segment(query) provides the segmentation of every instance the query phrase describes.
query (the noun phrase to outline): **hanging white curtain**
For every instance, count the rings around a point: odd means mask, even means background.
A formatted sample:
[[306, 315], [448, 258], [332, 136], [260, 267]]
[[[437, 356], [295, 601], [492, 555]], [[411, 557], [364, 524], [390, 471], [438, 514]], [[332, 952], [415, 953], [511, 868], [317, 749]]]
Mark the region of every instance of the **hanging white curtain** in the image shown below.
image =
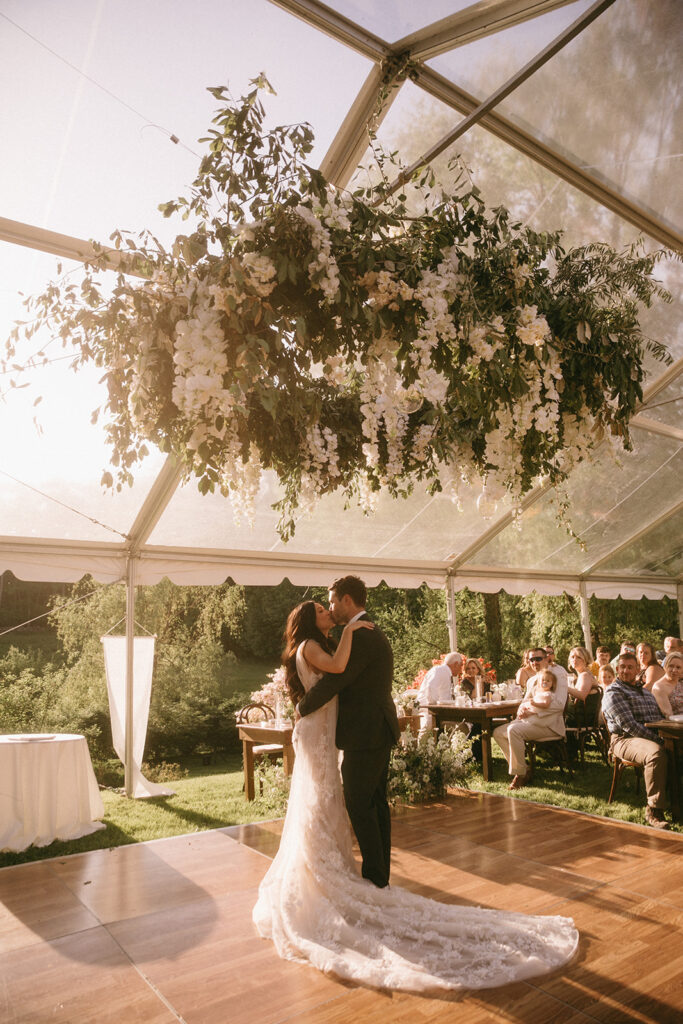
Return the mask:
[[[133, 796], [137, 798], [164, 795], [173, 795], [174, 791], [145, 779], [141, 770], [149, 713], [153, 670], [155, 638], [151, 636], [134, 637], [133, 658], [133, 713], [132, 772]], [[125, 734], [126, 712], [126, 636], [108, 636], [101, 637], [104, 653], [113, 741], [117, 756], [125, 763], [126, 738]]]

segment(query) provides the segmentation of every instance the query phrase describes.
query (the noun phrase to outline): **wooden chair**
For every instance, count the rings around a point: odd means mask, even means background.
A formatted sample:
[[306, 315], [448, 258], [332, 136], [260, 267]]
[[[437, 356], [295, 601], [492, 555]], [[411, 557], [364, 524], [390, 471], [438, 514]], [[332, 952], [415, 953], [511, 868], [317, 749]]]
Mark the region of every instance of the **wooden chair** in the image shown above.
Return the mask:
[[[533, 776], [535, 771], [536, 749], [537, 745], [540, 745], [547, 749], [553, 759], [554, 763], [558, 765], [562, 774], [566, 770], [571, 779], [573, 774], [570, 762], [567, 744], [566, 737], [556, 737], [551, 739], [538, 739], [525, 741], [525, 749], [528, 757], [530, 774]], [[565, 701], [564, 713], [566, 716], [567, 704]]]
[[609, 760], [613, 765], [613, 772], [611, 786], [608, 801], [608, 805], [612, 803], [618, 783], [622, 775], [625, 768], [632, 767], [636, 770], [636, 792], [639, 793], [640, 787], [640, 778], [642, 774], [642, 766], [632, 761], [620, 758], [610, 751], [608, 755]]
[[[275, 721], [275, 713], [272, 707], [264, 703], [256, 702], [251, 702], [239, 709], [236, 715], [237, 726], [241, 724]], [[278, 743], [265, 743], [252, 746], [254, 761], [268, 759], [274, 762], [283, 757], [283, 745]]]
[[585, 766], [585, 745], [592, 738], [607, 764], [607, 751], [601, 721], [602, 690], [588, 695], [585, 701], [579, 699], [573, 702], [573, 709], [572, 724], [566, 727], [567, 737], [575, 739], [579, 753], [581, 766]]

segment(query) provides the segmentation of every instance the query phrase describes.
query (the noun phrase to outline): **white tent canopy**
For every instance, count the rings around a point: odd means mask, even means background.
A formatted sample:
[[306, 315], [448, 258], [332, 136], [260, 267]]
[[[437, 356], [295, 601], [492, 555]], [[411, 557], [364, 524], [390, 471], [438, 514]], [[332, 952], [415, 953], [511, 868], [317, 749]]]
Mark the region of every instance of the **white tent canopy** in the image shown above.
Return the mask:
[[[373, 116], [388, 58], [409, 54], [413, 77], [389, 93], [378, 137], [409, 164], [426, 152], [578, 19], [600, 8], [596, 19], [576, 26], [571, 41], [532, 74], [528, 71], [439, 158], [459, 153], [490, 204], [505, 203], [516, 217], [538, 229], [566, 228], [568, 245], [599, 239], [621, 246], [642, 234], [647, 245], [680, 248], [680, 89], [672, 56], [683, 22], [683, 10], [677, 0], [627, 0], [590, 6], [586, 0], [431, 0], [423, 3], [292, 0], [207, 1], [197, 22], [187, 23], [187, 5], [97, 4], [71, 0], [52, 9], [9, 4], [2, 23], [3, 75], [15, 75], [16, 110], [3, 134], [10, 158], [0, 170], [4, 208], [0, 224], [4, 323], [22, 315], [15, 291], [35, 291], [56, 275], [54, 253], [70, 268], [90, 248], [85, 238], [105, 239], [115, 227], [154, 229], [165, 242], [180, 227], [160, 219], [155, 204], [186, 191], [197, 157], [167, 139], [171, 133], [195, 149], [213, 108], [203, 88], [229, 80], [234, 93], [246, 91], [247, 79], [264, 69], [279, 91], [270, 121], [311, 120], [318, 140], [317, 161], [332, 182], [347, 186], [365, 157], [368, 119]], [[278, 484], [265, 479], [253, 524], [236, 524], [230, 501], [180, 485], [175, 465], [154, 451], [137, 473], [133, 488], [111, 496], [98, 483], [108, 460], [101, 431], [88, 416], [104, 397], [95, 370], [73, 375], [57, 343], [45, 348], [51, 363], [25, 374], [31, 387], [6, 392], [0, 377], [0, 567], [25, 580], [75, 581], [86, 573], [103, 582], [126, 580], [133, 561], [136, 583], [152, 584], [165, 577], [182, 584], [295, 582], [325, 584], [341, 571], [360, 571], [370, 585], [470, 587], [474, 590], [678, 599], [683, 608], [683, 426], [680, 415], [683, 374], [679, 265], [672, 259], [661, 264], [661, 278], [677, 298], [647, 313], [645, 329], [671, 353], [669, 367], [648, 357], [649, 379], [642, 408], [634, 419], [634, 450], [616, 464], [606, 449], [570, 478], [570, 520], [582, 546], [557, 527], [554, 492], [542, 483], [526, 497], [520, 523], [503, 504], [484, 520], [473, 491], [459, 512], [446, 496], [415, 492], [407, 501], [383, 497], [370, 518], [335, 496], [324, 499], [285, 546], [276, 535]]]

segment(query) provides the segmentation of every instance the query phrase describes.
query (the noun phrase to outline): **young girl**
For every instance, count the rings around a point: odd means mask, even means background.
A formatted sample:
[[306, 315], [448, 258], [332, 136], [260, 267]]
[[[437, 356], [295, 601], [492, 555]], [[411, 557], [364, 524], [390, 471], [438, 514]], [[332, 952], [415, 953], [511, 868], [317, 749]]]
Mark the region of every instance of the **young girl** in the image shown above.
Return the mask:
[[604, 691], [616, 678], [615, 672], [611, 665], [607, 663], [607, 665], [600, 666], [598, 673], [598, 682]]
[[537, 713], [541, 709], [545, 710], [549, 708], [552, 698], [552, 693], [556, 690], [557, 682], [556, 676], [549, 668], [541, 672], [534, 683], [531, 691], [524, 699], [517, 712], [517, 716], [522, 718]]

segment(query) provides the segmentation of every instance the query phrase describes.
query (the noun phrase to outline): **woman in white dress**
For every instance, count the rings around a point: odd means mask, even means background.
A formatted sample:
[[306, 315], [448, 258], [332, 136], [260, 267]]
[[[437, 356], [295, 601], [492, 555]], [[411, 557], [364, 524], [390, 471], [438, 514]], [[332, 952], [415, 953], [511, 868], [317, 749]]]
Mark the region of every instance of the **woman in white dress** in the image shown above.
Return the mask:
[[[308, 963], [329, 974], [364, 985], [391, 990], [415, 992], [494, 987], [552, 971], [570, 961], [576, 950], [579, 936], [570, 918], [536, 916], [443, 904], [395, 887], [378, 888], [359, 874], [353, 857], [350, 828], [342, 790], [335, 739], [337, 698], [297, 722], [293, 739], [296, 755], [288, 807], [278, 853], [261, 884], [252, 917], [260, 935], [273, 941], [281, 958]], [[327, 635], [333, 623], [324, 606], [307, 601], [289, 614], [283, 659], [294, 701], [318, 680], [323, 671], [343, 672], [350, 650], [353, 624], [346, 627], [334, 656]]]

